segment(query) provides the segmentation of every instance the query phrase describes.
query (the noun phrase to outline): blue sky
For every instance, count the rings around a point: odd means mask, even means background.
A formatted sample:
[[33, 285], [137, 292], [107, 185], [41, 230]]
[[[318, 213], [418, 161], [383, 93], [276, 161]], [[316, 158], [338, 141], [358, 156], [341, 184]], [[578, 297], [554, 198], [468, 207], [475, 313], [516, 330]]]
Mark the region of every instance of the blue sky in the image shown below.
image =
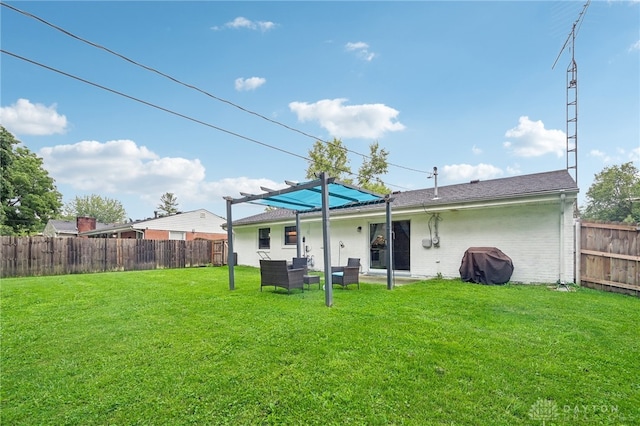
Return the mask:
[[[566, 168], [566, 73], [572, 53], [566, 48], [553, 70], [553, 64], [585, 2], [434, 2], [167, 2], [41, 2], [5, 2], [69, 32], [213, 95], [193, 90], [76, 39], [5, 6], [0, 8], [3, 50], [191, 118], [180, 117], [3, 53], [1, 59], [0, 123], [40, 157], [67, 202], [77, 196], [96, 194], [121, 201], [132, 220], [151, 217], [164, 192], [174, 192], [183, 211], [205, 208], [224, 217], [226, 213], [223, 196], [240, 197], [239, 192], [260, 193], [259, 187], [280, 188], [287, 181], [305, 181], [308, 151], [316, 140], [341, 139], [350, 151], [350, 168], [356, 172], [374, 140], [389, 152], [389, 172], [382, 179], [393, 191], [433, 187], [429, 172], [438, 167], [438, 185], [556, 170]], [[594, 178], [604, 167], [631, 161], [640, 169], [640, 1], [593, 1], [582, 19], [576, 42], [575, 56], [578, 66], [578, 180], [582, 201]], [[260, 212], [261, 206], [234, 206], [234, 218]]]

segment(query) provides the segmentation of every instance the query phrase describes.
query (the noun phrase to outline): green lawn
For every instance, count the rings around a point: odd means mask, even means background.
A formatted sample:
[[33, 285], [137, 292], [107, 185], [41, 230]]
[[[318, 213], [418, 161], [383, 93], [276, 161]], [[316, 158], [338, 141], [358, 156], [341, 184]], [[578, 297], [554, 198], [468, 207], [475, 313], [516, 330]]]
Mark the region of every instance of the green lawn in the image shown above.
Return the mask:
[[360, 290], [334, 288], [334, 308], [324, 307], [324, 293], [318, 289], [287, 295], [283, 290], [259, 289], [259, 270], [240, 266], [236, 270], [236, 290], [228, 291], [227, 268], [203, 268], [7, 279], [1, 281], [1, 425], [85, 425], [278, 424], [445, 425], [640, 424], [640, 298], [582, 289], [572, 292], [555, 292], [543, 286], [486, 286], [437, 279], [389, 289], [380, 284], [362, 284]]

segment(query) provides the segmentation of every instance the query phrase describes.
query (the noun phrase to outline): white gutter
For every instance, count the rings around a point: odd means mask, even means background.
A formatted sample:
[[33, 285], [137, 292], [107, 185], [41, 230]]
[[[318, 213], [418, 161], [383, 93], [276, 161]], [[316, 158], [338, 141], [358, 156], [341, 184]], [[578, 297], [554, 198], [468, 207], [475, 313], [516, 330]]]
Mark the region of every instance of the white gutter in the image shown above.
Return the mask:
[[564, 228], [565, 220], [564, 218], [565, 214], [565, 202], [566, 196], [564, 192], [561, 192], [560, 197], [560, 213], [559, 252], [559, 260], [560, 264], [559, 273], [559, 279], [558, 283], [562, 285], [566, 285], [565, 275], [564, 254], [565, 236], [565, 232]]
[[[539, 193], [534, 196], [514, 197], [492, 200], [480, 200], [472, 202], [437, 203], [424, 206], [398, 207], [394, 207], [394, 216], [400, 216], [418, 213], [423, 214], [426, 210], [430, 213], [444, 212], [454, 210], [467, 210], [485, 208], [497, 208], [516, 205], [527, 205], [531, 204], [536, 205], [543, 203], [556, 204], [558, 191], [554, 193]], [[332, 213], [332, 221], [359, 219], [370, 219], [380, 217], [385, 217], [385, 209], [368, 209], [352, 211], [346, 210], [337, 210]], [[282, 224], [290, 224], [295, 222], [295, 214], [288, 217], [281, 217], [270, 220], [264, 220], [242, 224], [234, 224], [235, 228], [263, 226], [267, 224], [277, 225]], [[322, 222], [322, 216], [318, 214], [313, 213], [301, 216], [301, 220], [306, 223], [313, 222]], [[563, 189], [561, 194], [565, 195]]]

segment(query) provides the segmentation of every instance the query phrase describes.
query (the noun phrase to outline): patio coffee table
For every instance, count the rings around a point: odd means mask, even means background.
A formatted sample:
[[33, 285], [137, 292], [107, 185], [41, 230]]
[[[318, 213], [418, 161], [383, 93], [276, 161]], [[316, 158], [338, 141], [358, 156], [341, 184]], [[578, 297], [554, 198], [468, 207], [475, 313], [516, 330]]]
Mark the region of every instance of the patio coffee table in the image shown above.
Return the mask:
[[318, 288], [320, 288], [320, 276], [318, 275], [303, 275], [303, 281], [305, 285], [306, 283], [309, 289], [310, 285], [310, 284], [314, 284], [316, 283], [318, 284]]

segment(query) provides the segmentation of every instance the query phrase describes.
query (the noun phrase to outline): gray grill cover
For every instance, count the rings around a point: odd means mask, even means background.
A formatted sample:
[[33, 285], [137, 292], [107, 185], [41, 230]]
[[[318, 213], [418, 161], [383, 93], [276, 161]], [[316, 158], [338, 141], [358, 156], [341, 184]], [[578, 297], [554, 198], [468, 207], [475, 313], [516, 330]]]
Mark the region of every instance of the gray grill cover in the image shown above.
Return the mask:
[[464, 254], [459, 271], [462, 279], [464, 281], [486, 284], [502, 284], [506, 283], [510, 280], [513, 269], [513, 264], [511, 259], [500, 250], [494, 247], [470, 247]]

